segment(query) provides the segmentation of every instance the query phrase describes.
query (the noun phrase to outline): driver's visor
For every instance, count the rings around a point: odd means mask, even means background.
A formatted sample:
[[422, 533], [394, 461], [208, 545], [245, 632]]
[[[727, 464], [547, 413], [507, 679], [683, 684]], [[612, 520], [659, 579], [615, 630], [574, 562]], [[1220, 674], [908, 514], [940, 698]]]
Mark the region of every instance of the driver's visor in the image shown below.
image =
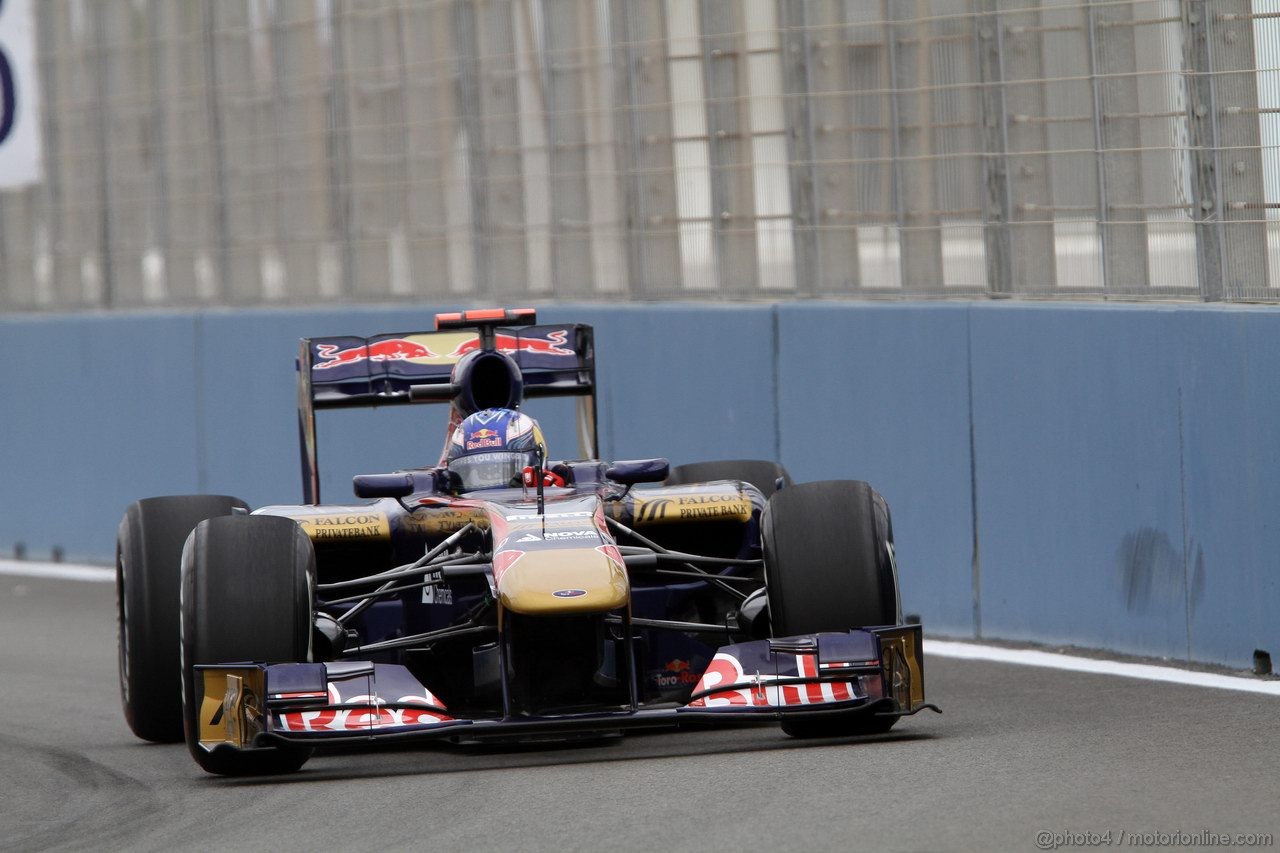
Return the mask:
[[459, 477], [464, 491], [502, 487], [516, 487], [522, 485], [522, 473], [525, 467], [533, 466], [537, 460], [536, 452], [495, 451], [456, 458], [448, 463], [448, 469]]

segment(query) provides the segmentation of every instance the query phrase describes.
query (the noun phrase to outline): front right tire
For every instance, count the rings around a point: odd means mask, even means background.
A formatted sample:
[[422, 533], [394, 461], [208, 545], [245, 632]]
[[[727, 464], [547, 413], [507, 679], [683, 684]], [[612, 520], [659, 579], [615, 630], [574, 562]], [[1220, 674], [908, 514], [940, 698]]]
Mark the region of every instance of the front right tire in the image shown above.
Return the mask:
[[[869, 484], [859, 481], [824, 481], [787, 487], [772, 496], [761, 521], [766, 583], [772, 636], [783, 637], [899, 624], [901, 620], [891, 520], [887, 503]], [[886, 732], [895, 724], [897, 717], [841, 716], [830, 719], [782, 721], [784, 732], [795, 737], [823, 737]]]

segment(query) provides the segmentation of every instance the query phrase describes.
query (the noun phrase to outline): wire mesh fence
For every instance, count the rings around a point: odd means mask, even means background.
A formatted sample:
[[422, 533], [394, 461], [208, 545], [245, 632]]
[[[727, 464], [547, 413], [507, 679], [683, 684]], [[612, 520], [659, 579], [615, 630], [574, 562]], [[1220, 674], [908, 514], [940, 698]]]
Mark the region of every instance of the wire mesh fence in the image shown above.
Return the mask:
[[1280, 287], [1280, 0], [297, 0], [41, 0], [36, 9], [44, 179], [31, 187], [0, 192], [0, 310], [398, 300], [773, 298], [793, 296], [1040, 296], [1274, 301]]

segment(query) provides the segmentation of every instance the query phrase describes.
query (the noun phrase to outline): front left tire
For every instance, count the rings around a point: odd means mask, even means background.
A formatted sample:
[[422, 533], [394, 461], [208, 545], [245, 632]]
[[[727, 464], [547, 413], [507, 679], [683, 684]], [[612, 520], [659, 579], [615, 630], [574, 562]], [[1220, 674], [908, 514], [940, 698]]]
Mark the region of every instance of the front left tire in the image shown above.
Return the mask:
[[[315, 556], [310, 540], [293, 519], [268, 516], [239, 516], [206, 520], [194, 528], [183, 551], [181, 602], [182, 701], [187, 745], [192, 757], [205, 771], [220, 775], [254, 775], [287, 773], [298, 770], [310, 756], [311, 749], [292, 746], [269, 746], [243, 751], [227, 748], [211, 751], [200, 744], [200, 714], [204, 684], [194, 667], [201, 664], [310, 662], [314, 618]], [[260, 712], [266, 697], [258, 697]]]

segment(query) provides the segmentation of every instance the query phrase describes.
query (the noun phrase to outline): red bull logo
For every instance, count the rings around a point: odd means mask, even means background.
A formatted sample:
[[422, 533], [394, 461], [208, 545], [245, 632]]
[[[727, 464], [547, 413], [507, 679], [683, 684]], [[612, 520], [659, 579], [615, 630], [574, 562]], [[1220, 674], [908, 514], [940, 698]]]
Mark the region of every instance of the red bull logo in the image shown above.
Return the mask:
[[668, 662], [663, 666], [666, 672], [678, 673], [690, 670], [690, 664], [687, 660], [677, 659]]
[[503, 446], [504, 441], [497, 430], [486, 428], [482, 428], [473, 431], [467, 438], [465, 445], [467, 450], [474, 450], [478, 449], [499, 447]]
[[[558, 330], [548, 333], [547, 338], [523, 337], [501, 334], [495, 335], [495, 349], [505, 354], [513, 354], [519, 352], [526, 352], [536, 354], [560, 356], [575, 356], [574, 350], [566, 346], [567, 330]], [[449, 357], [459, 357], [481, 349], [479, 339], [475, 337], [463, 342], [451, 353]]]
[[326, 369], [345, 364], [352, 364], [366, 360], [374, 362], [397, 361], [425, 358], [436, 358], [440, 356], [419, 342], [398, 338], [378, 341], [362, 346], [340, 349], [335, 344], [318, 344], [316, 350], [316, 355], [324, 361], [313, 364], [314, 369]]

